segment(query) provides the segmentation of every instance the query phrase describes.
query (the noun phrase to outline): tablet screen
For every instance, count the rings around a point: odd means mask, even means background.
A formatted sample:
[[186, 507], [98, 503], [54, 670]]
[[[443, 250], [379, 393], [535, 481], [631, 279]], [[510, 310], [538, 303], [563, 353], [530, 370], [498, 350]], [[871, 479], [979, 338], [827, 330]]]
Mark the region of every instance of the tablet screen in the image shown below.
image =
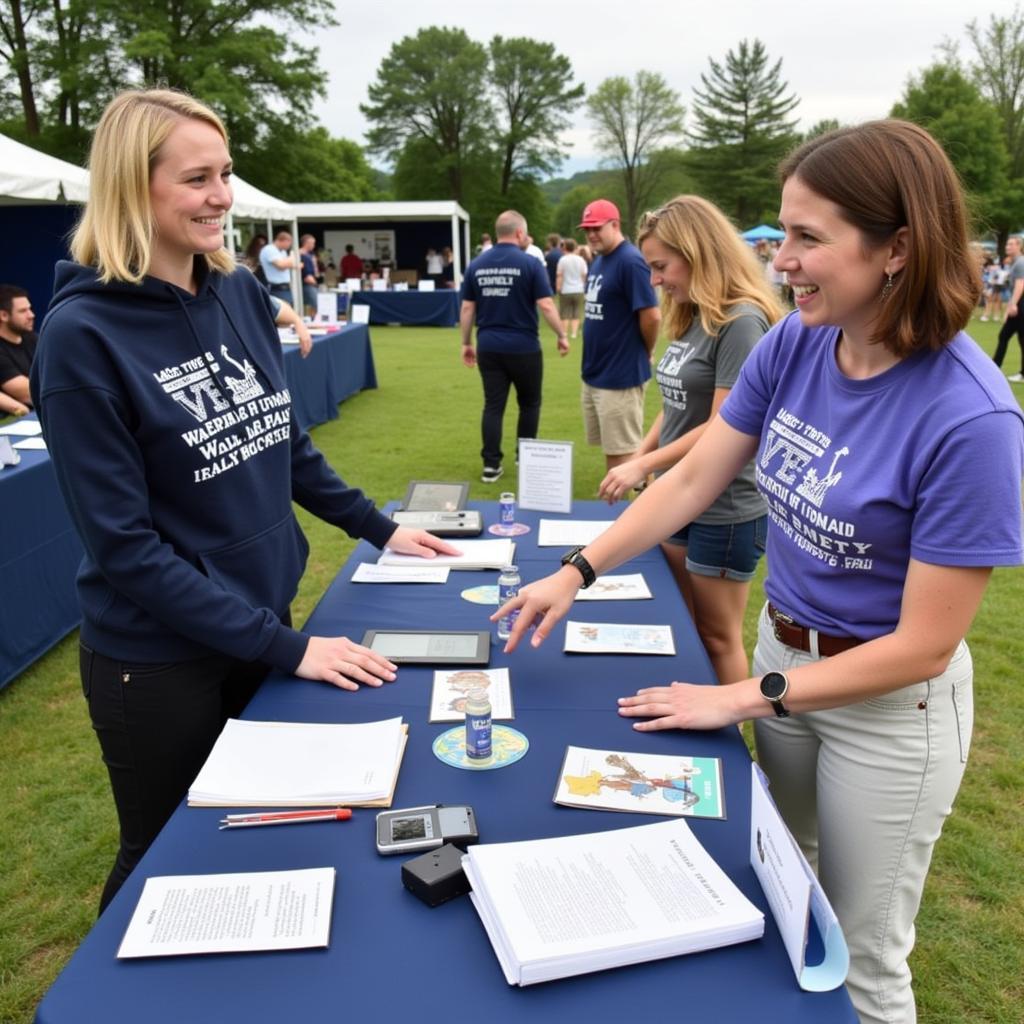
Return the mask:
[[387, 658], [428, 658], [441, 660], [449, 658], [468, 659], [472, 658], [477, 654], [478, 646], [477, 634], [378, 632], [373, 639], [371, 649]]

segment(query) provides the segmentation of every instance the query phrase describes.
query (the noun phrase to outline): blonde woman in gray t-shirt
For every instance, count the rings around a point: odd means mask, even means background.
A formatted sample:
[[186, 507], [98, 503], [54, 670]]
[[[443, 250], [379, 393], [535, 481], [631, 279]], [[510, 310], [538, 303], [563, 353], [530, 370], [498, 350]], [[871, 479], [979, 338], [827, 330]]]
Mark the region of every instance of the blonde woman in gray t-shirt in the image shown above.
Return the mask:
[[[692, 448], [729, 393], [749, 352], [782, 312], [752, 251], [717, 207], [700, 197], [684, 194], [641, 219], [637, 241], [651, 272], [652, 284], [661, 288], [662, 318], [670, 342], [655, 371], [664, 404], [634, 458], [610, 470], [599, 487], [600, 496], [613, 503], [652, 474], [660, 474], [682, 459]], [[742, 625], [751, 582], [765, 545], [766, 509], [754, 483], [754, 466], [750, 462], [700, 518], [661, 545], [721, 683], [748, 678], [749, 668], [742, 638]]]

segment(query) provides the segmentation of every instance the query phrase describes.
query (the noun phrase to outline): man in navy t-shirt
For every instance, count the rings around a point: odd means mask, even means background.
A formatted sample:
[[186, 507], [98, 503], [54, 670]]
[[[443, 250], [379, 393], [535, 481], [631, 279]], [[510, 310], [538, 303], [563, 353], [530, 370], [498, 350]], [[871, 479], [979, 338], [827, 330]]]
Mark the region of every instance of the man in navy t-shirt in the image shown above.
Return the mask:
[[586, 231], [587, 243], [597, 255], [588, 273], [584, 309], [582, 375], [582, 402], [587, 443], [601, 446], [609, 469], [633, 457], [643, 438], [644, 393], [651, 374], [651, 363], [660, 324], [660, 309], [642, 253], [622, 235], [619, 210], [614, 203], [600, 198], [586, 206], [579, 226]]
[[[496, 482], [503, 474], [501, 441], [503, 417], [511, 384], [515, 384], [519, 413], [517, 437], [536, 438], [539, 421], [543, 367], [538, 328], [538, 308], [556, 334], [559, 355], [567, 355], [570, 345], [562, 330], [544, 264], [523, 252], [528, 240], [526, 218], [512, 209], [501, 214], [496, 221], [496, 244], [476, 257], [467, 268], [462, 288], [460, 320], [463, 363], [468, 367], [479, 366], [484, 392], [482, 424], [483, 483]], [[477, 328], [477, 348], [472, 339], [474, 320]]]

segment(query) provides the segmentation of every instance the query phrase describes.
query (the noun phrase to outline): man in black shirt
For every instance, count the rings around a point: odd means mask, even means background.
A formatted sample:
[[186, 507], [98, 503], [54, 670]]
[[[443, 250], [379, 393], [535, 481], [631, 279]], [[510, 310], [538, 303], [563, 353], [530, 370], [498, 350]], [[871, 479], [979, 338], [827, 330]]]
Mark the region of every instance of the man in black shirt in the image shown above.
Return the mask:
[[0, 414], [24, 415], [31, 407], [31, 399], [29, 391], [29, 372], [35, 352], [37, 336], [33, 331], [35, 317], [26, 291], [16, 286], [5, 284], [0, 286]]

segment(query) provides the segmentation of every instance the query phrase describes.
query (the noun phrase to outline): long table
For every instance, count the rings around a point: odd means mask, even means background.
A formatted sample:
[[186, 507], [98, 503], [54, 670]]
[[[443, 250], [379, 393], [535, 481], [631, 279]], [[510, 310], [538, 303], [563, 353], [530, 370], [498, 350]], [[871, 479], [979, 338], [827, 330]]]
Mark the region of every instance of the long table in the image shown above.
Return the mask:
[[360, 291], [352, 294], [349, 300], [349, 310], [354, 305], [365, 305], [370, 307], [370, 324], [383, 324], [394, 323], [406, 325], [451, 327], [458, 323], [460, 303], [458, 290], [440, 288], [432, 292], [408, 291]]
[[[431, 742], [447, 725], [427, 724], [432, 669], [405, 666], [394, 684], [350, 693], [280, 675], [269, 677], [246, 711], [248, 719], [320, 722], [369, 721], [401, 715], [409, 725], [409, 740], [394, 800], [394, 808], [436, 803], [473, 805], [484, 843], [592, 832], [665, 819], [558, 807], [552, 797], [566, 744], [632, 751], [722, 756], [728, 819], [690, 823], [701, 842], [767, 916], [764, 939], [731, 947], [523, 988], [507, 986], [478, 916], [466, 898], [430, 910], [400, 885], [400, 857], [380, 858], [374, 849], [374, 811], [358, 809], [349, 823], [218, 832], [219, 810], [180, 807], [38, 1007], [37, 1024], [102, 1020], [104, 1024], [303, 1021], [307, 1024], [416, 1016], [429, 1022], [458, 1012], [491, 1022], [616, 1022], [681, 1017], [692, 1021], [822, 1023], [856, 1021], [845, 990], [813, 995], [800, 991], [748, 859], [750, 769], [747, 751], [734, 727], [709, 733], [637, 733], [615, 712], [615, 698], [644, 684], [679, 679], [710, 683], [714, 675], [660, 553], [653, 550], [618, 571], [642, 571], [655, 597], [651, 601], [577, 603], [570, 617], [584, 621], [672, 623], [679, 654], [673, 658], [567, 655], [561, 651], [564, 628], [557, 628], [542, 648], [506, 655], [493, 644], [490, 665], [510, 668], [517, 728], [531, 741], [526, 758], [500, 771], [468, 772], [445, 766], [432, 755]], [[324, 950], [118, 962], [115, 954], [147, 876], [320, 867], [338, 869], [329, 949]], [[452, 573], [446, 585], [370, 585], [349, 582], [358, 562], [376, 560], [376, 550], [362, 542], [324, 595], [306, 626], [313, 633], [356, 636], [373, 627], [486, 628], [489, 609], [460, 599], [461, 589], [495, 580], [495, 573]], [[536, 547], [538, 513], [519, 514], [534, 530], [518, 540], [517, 561], [527, 582], [557, 566], [557, 551]], [[605, 505], [578, 503], [575, 518], [609, 516]], [[493, 523], [496, 504], [477, 505]]]
[[82, 557], [82, 548], [66, 510], [47, 451], [20, 451], [21, 464], [0, 469], [0, 507], [3, 511], [3, 540], [0, 551], [0, 687], [5, 686], [78, 625], [80, 618], [75, 588], [75, 574]]
[[359, 391], [377, 387], [369, 328], [362, 324], [348, 324], [327, 334], [314, 336], [312, 352], [303, 359], [296, 345], [285, 345], [285, 373], [296, 418], [302, 428], [307, 429], [338, 417], [338, 404]]

